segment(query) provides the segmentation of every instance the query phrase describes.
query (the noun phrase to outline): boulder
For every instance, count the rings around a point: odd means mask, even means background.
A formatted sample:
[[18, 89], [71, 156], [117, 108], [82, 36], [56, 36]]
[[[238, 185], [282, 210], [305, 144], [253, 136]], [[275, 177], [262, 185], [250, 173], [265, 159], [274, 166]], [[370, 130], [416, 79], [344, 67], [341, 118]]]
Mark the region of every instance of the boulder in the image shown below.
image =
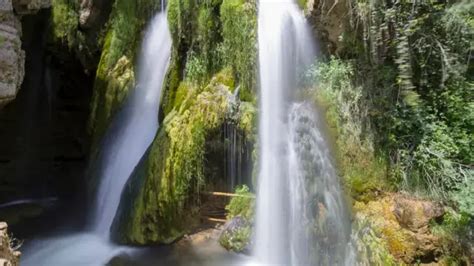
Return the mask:
[[442, 253], [440, 239], [436, 236], [432, 234], [429, 228], [429, 224], [432, 219], [440, 218], [444, 213], [443, 209], [438, 203], [418, 199], [399, 194], [388, 194], [378, 200], [370, 201], [366, 203], [356, 202], [354, 206], [356, 223], [362, 223], [370, 227], [374, 232], [376, 236], [380, 237], [381, 243], [386, 247], [389, 252], [397, 261], [409, 264], [416, 263], [417, 261], [430, 262], [436, 261]]
[[394, 214], [399, 224], [404, 228], [416, 233], [420, 233], [424, 234], [429, 233], [429, 222], [433, 219], [439, 218], [443, 216], [444, 212], [442, 205], [434, 202], [409, 198], [403, 195], [396, 195], [394, 198]]
[[223, 229], [219, 238], [219, 243], [225, 248], [236, 252], [240, 252], [247, 253], [251, 250], [250, 246], [251, 234], [251, 226], [249, 222], [244, 218], [240, 216], [235, 216], [224, 225]]

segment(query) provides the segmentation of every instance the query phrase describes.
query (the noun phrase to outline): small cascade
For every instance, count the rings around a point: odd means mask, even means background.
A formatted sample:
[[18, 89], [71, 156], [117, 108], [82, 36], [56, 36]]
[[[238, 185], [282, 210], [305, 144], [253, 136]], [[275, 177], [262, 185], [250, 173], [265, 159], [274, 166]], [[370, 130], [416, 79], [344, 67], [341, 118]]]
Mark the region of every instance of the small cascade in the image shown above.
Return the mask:
[[350, 252], [350, 221], [335, 171], [330, 159], [329, 152], [313, 110], [305, 104], [294, 103], [299, 74], [315, 59], [315, 51], [310, 28], [297, 5], [290, 0], [260, 0], [258, 24], [260, 91], [259, 143], [260, 149], [255, 242], [255, 254], [256, 264], [267, 265], [345, 265]]
[[239, 97], [240, 87], [237, 87], [232, 95], [230, 99], [230, 107], [229, 116], [223, 127], [223, 135], [225, 146], [224, 172], [225, 174], [226, 190], [229, 192], [233, 192], [237, 186], [250, 183], [249, 180], [245, 180], [243, 177], [248, 175], [248, 169], [244, 169], [250, 160], [247, 156], [246, 152], [248, 149], [244, 140], [245, 139], [238, 127], [238, 121], [236, 121], [240, 111], [240, 104]]
[[116, 246], [110, 240], [110, 228], [118, 207], [123, 188], [133, 170], [151, 143], [158, 129], [158, 112], [162, 86], [169, 61], [171, 50], [171, 38], [168, 28], [166, 12], [160, 12], [152, 21], [145, 35], [139, 63], [137, 84], [121, 110], [114, 118], [104, 137], [96, 163], [94, 167], [99, 170], [97, 175], [100, 179], [93, 219], [91, 223], [92, 227], [89, 231], [52, 238], [34, 241], [25, 251], [21, 261], [22, 265], [104, 265], [113, 256], [127, 249]]

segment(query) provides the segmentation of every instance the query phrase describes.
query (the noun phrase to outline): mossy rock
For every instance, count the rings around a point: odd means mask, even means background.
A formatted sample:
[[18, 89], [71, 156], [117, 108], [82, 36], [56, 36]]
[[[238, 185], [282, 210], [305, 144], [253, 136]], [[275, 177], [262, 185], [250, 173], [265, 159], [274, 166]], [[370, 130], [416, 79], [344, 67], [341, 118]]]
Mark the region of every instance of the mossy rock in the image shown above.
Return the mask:
[[220, 245], [229, 250], [247, 253], [250, 251], [251, 239], [253, 228], [255, 212], [255, 195], [251, 192], [247, 186], [244, 185], [237, 188], [235, 193], [240, 196], [234, 197], [233, 198], [226, 207], [228, 213], [227, 217], [228, 221], [222, 230], [219, 240]]
[[[426, 207], [427, 201], [411, 198], [409, 199], [401, 194], [388, 194], [380, 199], [368, 202], [369, 203], [356, 202], [354, 206], [356, 223], [360, 229], [361, 223], [370, 228], [376, 238], [376, 242], [381, 244], [395, 260], [396, 263], [401, 263], [412, 264], [418, 261], [424, 261], [428, 262], [436, 260], [442, 256], [440, 246], [439, 238], [433, 235], [427, 226], [429, 221], [438, 216], [437, 211], [423, 211]], [[381, 251], [380, 256], [388, 259], [387, 254]], [[404, 221], [409, 221], [409, 224], [404, 224]], [[402, 206], [400, 202], [403, 202]]]
[[149, 150], [135, 170], [124, 191], [120, 205], [119, 212], [115, 219], [113, 229], [115, 238], [118, 242], [132, 244], [169, 243], [181, 236], [196, 225], [198, 218], [197, 200], [194, 196], [204, 187], [206, 181], [205, 172], [205, 146], [209, 133], [221, 127], [227, 116], [231, 95], [227, 86], [216, 82], [211, 82], [207, 87], [201, 88], [184, 83], [180, 85], [183, 95], [179, 105], [170, 112], [164, 119], [157, 135]]
[[251, 226], [248, 221], [240, 216], [236, 216], [226, 223], [219, 238], [219, 242], [221, 246], [228, 250], [231, 250], [235, 252], [243, 252], [248, 253], [250, 250], [250, 242], [251, 238], [252, 230]]
[[127, 95], [130, 89], [134, 88], [135, 84], [135, 77], [133, 64], [130, 59], [124, 56], [118, 60], [114, 67], [110, 69], [106, 68], [100, 68], [97, 74], [94, 86], [94, 92], [91, 107], [91, 113], [89, 119], [90, 130], [91, 130], [94, 138], [93, 141], [95, 147], [98, 140], [102, 137], [110, 122], [112, 117], [120, 107]]
[[129, 91], [134, 88], [135, 64], [136, 63], [143, 31], [147, 22], [159, 7], [153, 0], [134, 1], [122, 0], [116, 0], [113, 5], [112, 10], [106, 31], [99, 64], [97, 69], [93, 92], [91, 107], [91, 114], [89, 122], [89, 130], [93, 137], [93, 146], [95, 147], [110, 123], [113, 116], [122, 105]]

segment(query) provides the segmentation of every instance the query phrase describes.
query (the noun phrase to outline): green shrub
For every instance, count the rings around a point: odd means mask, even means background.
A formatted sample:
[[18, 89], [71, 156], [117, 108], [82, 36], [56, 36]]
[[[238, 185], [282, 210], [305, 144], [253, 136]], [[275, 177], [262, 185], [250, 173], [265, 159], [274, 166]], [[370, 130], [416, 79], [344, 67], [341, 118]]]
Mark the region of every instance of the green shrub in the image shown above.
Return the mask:
[[251, 193], [249, 189], [245, 184], [235, 189], [237, 190], [234, 192], [240, 196], [236, 197], [233, 197], [229, 204], [225, 208], [228, 212], [227, 219], [231, 219], [237, 216], [241, 216], [248, 221], [252, 222], [254, 218], [255, 206], [255, 196]]

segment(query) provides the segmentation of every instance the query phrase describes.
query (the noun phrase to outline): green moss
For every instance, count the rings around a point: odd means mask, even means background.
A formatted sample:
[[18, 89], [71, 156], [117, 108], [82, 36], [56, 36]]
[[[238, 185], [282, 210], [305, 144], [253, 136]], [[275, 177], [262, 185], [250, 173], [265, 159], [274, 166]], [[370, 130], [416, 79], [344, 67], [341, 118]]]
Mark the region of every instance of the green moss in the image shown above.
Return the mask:
[[358, 220], [355, 224], [355, 228], [354, 232], [357, 234], [358, 258], [359, 262], [363, 265], [384, 265], [391, 266], [400, 265], [389, 252], [387, 245], [383, 239], [372, 229], [371, 224], [367, 219]]
[[186, 232], [195, 224], [197, 218], [196, 199], [192, 197], [201, 190], [205, 183], [204, 169], [205, 165], [205, 143], [209, 133], [219, 128], [224, 122], [228, 109], [228, 101], [230, 94], [227, 87], [221, 84], [212, 83], [204, 88], [195, 87], [183, 82], [180, 86], [179, 100], [181, 104], [168, 113], [161, 125], [160, 130], [142, 164], [138, 168], [132, 178], [130, 189], [139, 191], [123, 197], [129, 202], [133, 202], [133, 207], [121, 207], [126, 209], [117, 222], [118, 240], [122, 242], [137, 244], [156, 243], [169, 243]]
[[232, 250], [236, 252], [241, 252], [247, 248], [251, 239], [252, 231], [251, 225], [253, 224], [255, 212], [255, 196], [252, 194], [247, 186], [244, 185], [235, 189], [235, 193], [240, 195], [232, 198], [230, 202], [225, 208], [228, 212], [227, 219], [230, 220], [235, 218], [234, 224], [230, 224], [230, 228], [224, 230], [219, 240], [220, 245], [228, 250]]
[[132, 62], [125, 56], [123, 56], [112, 69], [105, 68], [101, 59], [101, 61], [94, 85], [94, 91], [91, 106], [91, 112], [89, 120], [90, 129], [93, 135], [93, 140], [94, 146], [102, 135], [104, 134], [111, 118], [121, 105], [127, 95], [129, 90], [134, 87], [135, 81]]
[[77, 46], [77, 38], [79, 22], [78, 10], [78, 6], [77, 1], [65, 0], [53, 0], [52, 3], [51, 15], [52, 19], [52, 28], [53, 38], [57, 41], [61, 42], [71, 49]]
[[222, 23], [223, 48], [225, 56], [225, 62], [232, 67], [236, 79], [241, 86], [240, 99], [243, 101], [247, 101], [251, 102], [255, 101], [254, 93], [254, 89], [256, 85], [256, 71], [257, 53], [256, 49], [257, 37], [257, 10], [255, 1], [231, 0], [223, 0], [220, 11]]
[[257, 132], [256, 133], [257, 124], [256, 126], [257, 118], [257, 110], [254, 104], [253, 103], [245, 102], [241, 102], [239, 108], [239, 120], [238, 124], [240, 129], [246, 134], [246, 136], [252, 140], [254, 140], [256, 136]]
[[[394, 257], [398, 263], [394, 264], [392, 263], [387, 265], [399, 265], [399, 263], [410, 262], [417, 257], [417, 243], [413, 233], [401, 227], [398, 222], [392, 210], [394, 205], [393, 198], [389, 196], [376, 201], [371, 201], [366, 204], [357, 201], [354, 207], [356, 212], [355, 223], [359, 236], [357, 241], [362, 241], [364, 244], [359, 246], [363, 249], [369, 249], [368, 258], [371, 262], [374, 258], [376, 263], [381, 263], [377, 260], [385, 261], [386, 260], [395, 262]], [[363, 234], [367, 229], [373, 232], [374, 235], [369, 238]], [[374, 241], [380, 245], [380, 247], [374, 247]], [[377, 252], [372, 255], [371, 252]], [[374, 254], [377, 257], [373, 258]], [[379, 265], [386, 265], [384, 264], [376, 264]], [[372, 249], [377, 251], [371, 251]]]
[[214, 76], [215, 82], [228, 86], [232, 93], [236, 89], [235, 85], [235, 81], [233, 76], [232, 74], [232, 70], [230, 67], [226, 67]]
[[120, 107], [129, 90], [134, 87], [134, 64], [139, 51], [139, 43], [141, 39], [141, 35], [145, 25], [152, 13], [157, 7], [152, 0], [135, 1], [121, 0], [116, 0], [113, 6], [99, 64], [97, 69], [91, 107], [91, 113], [89, 121], [89, 129], [93, 136], [93, 143], [96, 143], [102, 136], [110, 122], [110, 119]]
[[255, 102], [256, 58], [256, 34], [257, 30], [256, 17], [256, 5], [255, 1], [248, 2], [244, 1], [212, 0], [197, 2], [189, 0], [171, 0], [168, 5], [168, 21], [173, 41], [173, 47], [171, 64], [167, 79], [167, 83], [162, 102], [162, 107], [165, 117], [179, 102], [180, 95], [178, 91], [180, 81], [185, 80], [189, 83], [199, 86], [208, 83], [212, 76], [233, 91], [236, 87], [240, 87], [240, 99], [244, 101]]
[[305, 10], [306, 9], [307, 1], [308, 0], [298, 0], [297, 2], [299, 6], [302, 10]]

